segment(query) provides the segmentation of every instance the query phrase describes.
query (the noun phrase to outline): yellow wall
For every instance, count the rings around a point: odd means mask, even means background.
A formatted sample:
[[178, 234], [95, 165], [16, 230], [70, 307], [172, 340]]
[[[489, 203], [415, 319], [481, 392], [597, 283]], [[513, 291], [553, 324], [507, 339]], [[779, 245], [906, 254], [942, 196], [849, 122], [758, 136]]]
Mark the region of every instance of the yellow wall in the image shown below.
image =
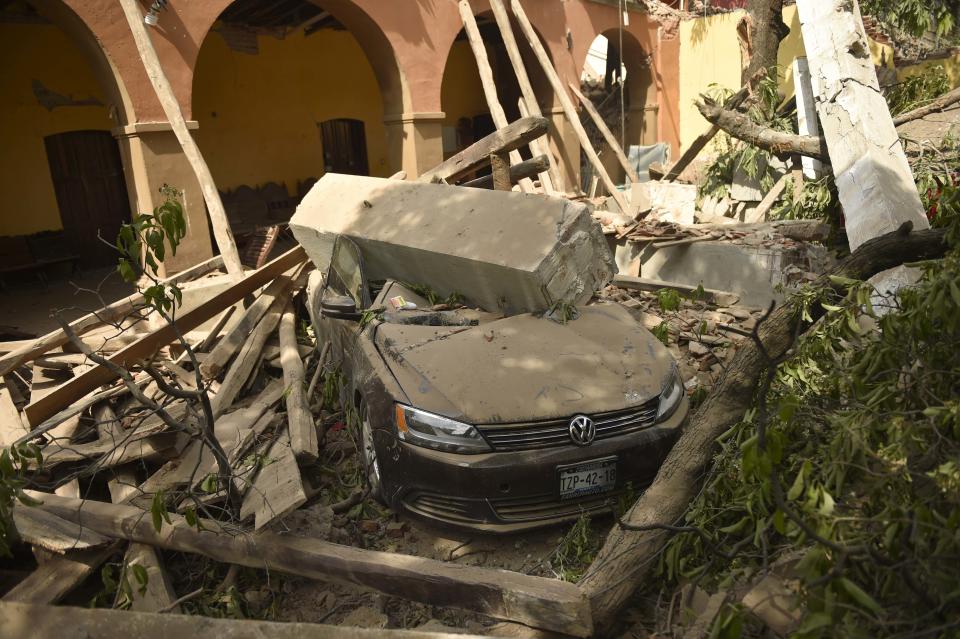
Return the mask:
[[942, 66], [946, 72], [952, 88], [960, 87], [960, 52], [951, 57], [938, 59], [927, 60], [915, 65], [905, 67], [898, 69], [898, 76], [900, 79], [921, 74], [931, 67]]
[[285, 183], [291, 194], [296, 190], [297, 181], [323, 175], [324, 166], [319, 123], [330, 119], [351, 118], [364, 121], [370, 175], [385, 176], [389, 174], [382, 99], [374, 73], [360, 46], [349, 32], [324, 29], [307, 37], [300, 29], [281, 40], [270, 36], [259, 36], [259, 54], [253, 55], [231, 51], [218, 33], [211, 33], [205, 40], [200, 51], [193, 87], [193, 114], [199, 125], [197, 139], [219, 189], [228, 190], [244, 184], [253, 187], [269, 182]]
[[[743, 10], [681, 22], [680, 29], [681, 44], [680, 57], [680, 123], [681, 151], [686, 149], [694, 139], [709, 128], [709, 123], [701, 116], [694, 103], [702, 92], [706, 92], [712, 83], [736, 91], [740, 86], [740, 49], [735, 27], [743, 15]], [[778, 53], [778, 63], [782, 79], [780, 90], [786, 96], [792, 96], [794, 91], [792, 65], [794, 58], [805, 55], [799, 21], [795, 4], [783, 9], [783, 20], [790, 28], [790, 32], [780, 45]], [[889, 67], [893, 67], [893, 52], [892, 47], [871, 41], [871, 51], [875, 64], [879, 65], [882, 61]], [[960, 59], [956, 73], [960, 74]]]
[[709, 125], [696, 108], [695, 103], [701, 93], [707, 92], [712, 84], [735, 90], [739, 88], [741, 71], [740, 51], [735, 27], [744, 12], [736, 12], [715, 15], [681, 22], [680, 27], [681, 44], [680, 49], [679, 97], [680, 103], [680, 133], [681, 153], [685, 150], [696, 137], [708, 129]]
[[0, 235], [18, 235], [62, 228], [43, 140], [44, 136], [76, 130], [108, 130], [113, 126], [105, 106], [63, 106], [48, 110], [41, 106], [34, 94], [32, 82], [38, 79], [46, 89], [79, 101], [93, 97], [106, 105], [106, 99], [82, 53], [59, 28], [49, 25], [0, 23], [0, 153], [0, 193], [4, 193], [4, 205], [0, 211]]
[[455, 127], [458, 120], [462, 117], [471, 118], [480, 114], [489, 113], [478, 71], [475, 58], [467, 40], [459, 40], [454, 42], [447, 60], [441, 87], [441, 104], [445, 115], [444, 126]]

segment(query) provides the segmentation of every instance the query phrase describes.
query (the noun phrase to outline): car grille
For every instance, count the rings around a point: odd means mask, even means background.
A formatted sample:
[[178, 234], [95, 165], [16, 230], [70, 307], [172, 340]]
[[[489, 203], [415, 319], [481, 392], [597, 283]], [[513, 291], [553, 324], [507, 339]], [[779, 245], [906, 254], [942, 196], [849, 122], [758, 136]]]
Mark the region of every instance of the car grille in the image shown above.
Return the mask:
[[431, 493], [420, 492], [411, 499], [404, 499], [405, 506], [415, 512], [442, 520], [467, 524], [483, 521], [470, 512], [477, 509], [471, 507], [471, 501], [462, 498]]
[[[569, 423], [572, 416], [567, 418], [535, 422], [488, 425], [476, 426], [496, 451], [516, 451], [570, 445]], [[655, 397], [639, 407], [618, 411], [592, 415], [596, 431], [596, 441], [626, 434], [647, 428], [654, 423], [659, 405], [659, 397]]]
[[556, 495], [546, 495], [534, 497], [517, 499], [503, 499], [491, 500], [492, 505], [499, 518], [504, 521], [528, 521], [543, 520], [594, 512], [600, 510], [609, 510], [616, 502], [617, 498], [621, 493], [613, 492], [570, 500], [560, 501]]

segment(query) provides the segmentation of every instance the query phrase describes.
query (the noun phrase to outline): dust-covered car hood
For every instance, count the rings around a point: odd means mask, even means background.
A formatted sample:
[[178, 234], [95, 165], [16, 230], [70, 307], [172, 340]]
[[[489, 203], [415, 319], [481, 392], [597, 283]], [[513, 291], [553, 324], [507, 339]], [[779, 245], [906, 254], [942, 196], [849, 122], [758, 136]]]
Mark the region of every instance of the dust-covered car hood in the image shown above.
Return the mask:
[[619, 410], [644, 403], [660, 393], [673, 362], [670, 352], [623, 307], [610, 302], [577, 308], [581, 316], [564, 324], [528, 314], [512, 316], [467, 327], [432, 326], [383, 323], [376, 328], [375, 344], [413, 406], [472, 424], [510, 423]]

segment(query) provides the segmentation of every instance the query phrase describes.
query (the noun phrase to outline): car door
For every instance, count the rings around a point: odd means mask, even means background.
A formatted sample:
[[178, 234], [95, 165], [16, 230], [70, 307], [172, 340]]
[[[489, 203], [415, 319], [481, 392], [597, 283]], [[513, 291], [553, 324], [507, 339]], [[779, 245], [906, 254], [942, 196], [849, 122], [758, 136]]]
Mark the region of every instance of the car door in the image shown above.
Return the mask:
[[363, 311], [370, 306], [369, 286], [364, 274], [362, 256], [356, 244], [348, 238], [340, 236], [336, 240], [330, 265], [321, 297], [318, 339], [322, 342], [329, 340], [334, 364], [339, 365], [348, 383], [352, 379], [354, 364], [355, 343], [361, 331], [361, 319]]

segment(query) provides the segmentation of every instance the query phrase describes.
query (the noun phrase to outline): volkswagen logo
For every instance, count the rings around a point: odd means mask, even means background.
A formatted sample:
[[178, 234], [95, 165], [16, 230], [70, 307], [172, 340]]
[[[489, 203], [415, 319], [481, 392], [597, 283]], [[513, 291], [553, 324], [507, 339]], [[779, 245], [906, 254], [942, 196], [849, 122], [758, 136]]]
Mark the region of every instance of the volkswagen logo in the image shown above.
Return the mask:
[[584, 415], [577, 415], [572, 418], [569, 424], [569, 431], [570, 437], [573, 443], [580, 446], [585, 446], [589, 445], [594, 441], [596, 434], [596, 429], [592, 419]]

